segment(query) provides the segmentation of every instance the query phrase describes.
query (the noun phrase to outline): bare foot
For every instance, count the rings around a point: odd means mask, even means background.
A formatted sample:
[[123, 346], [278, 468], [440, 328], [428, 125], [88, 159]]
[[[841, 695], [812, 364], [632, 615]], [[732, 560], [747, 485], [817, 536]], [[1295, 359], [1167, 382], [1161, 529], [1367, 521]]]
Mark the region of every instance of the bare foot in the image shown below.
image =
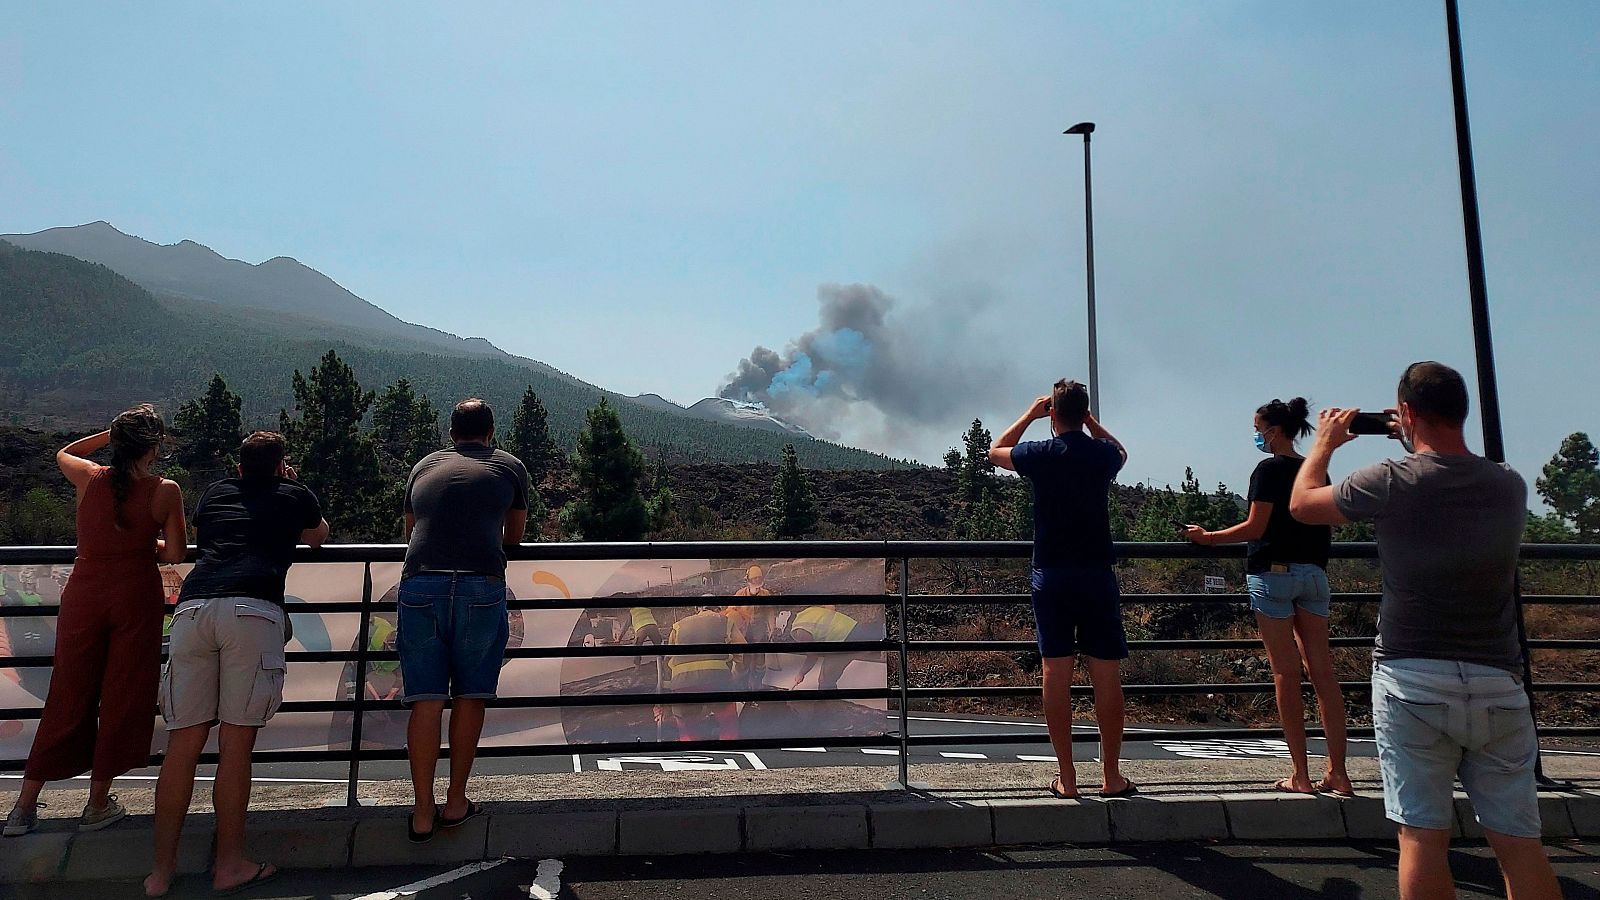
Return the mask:
[[440, 808], [436, 806], [414, 808], [411, 817], [411, 829], [419, 834], [425, 834], [431, 832], [435, 827], [437, 819], [440, 814]]
[[172, 878], [170, 874], [153, 873], [143, 881], [144, 892], [146, 897], [155, 898], [163, 897], [169, 892]]
[[1297, 776], [1281, 779], [1274, 783], [1273, 789], [1280, 792], [1310, 794], [1316, 792], [1316, 788], [1311, 782], [1308, 776]]
[[219, 864], [213, 871], [213, 889], [218, 892], [232, 890], [248, 883], [268, 881], [278, 873], [276, 867], [270, 863], [260, 864], [247, 860], [241, 860], [236, 863], [225, 866]]
[[1340, 796], [1355, 796], [1355, 791], [1348, 775], [1329, 773], [1315, 786], [1315, 790]]
[[1119, 797], [1127, 795], [1134, 786], [1132, 782], [1117, 772], [1103, 782], [1101, 793], [1102, 797]]
[[1058, 799], [1077, 799], [1079, 795], [1075, 783], [1075, 779], [1068, 779], [1058, 774], [1049, 787], [1049, 792]]

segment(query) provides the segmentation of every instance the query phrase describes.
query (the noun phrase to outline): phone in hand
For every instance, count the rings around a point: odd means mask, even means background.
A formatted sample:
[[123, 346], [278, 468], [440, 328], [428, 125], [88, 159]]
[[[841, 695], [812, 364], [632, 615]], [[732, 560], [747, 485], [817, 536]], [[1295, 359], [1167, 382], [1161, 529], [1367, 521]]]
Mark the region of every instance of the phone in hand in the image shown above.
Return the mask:
[[1393, 416], [1386, 412], [1358, 412], [1353, 419], [1349, 427], [1349, 432], [1354, 435], [1375, 435], [1390, 436], [1393, 431], [1392, 424], [1394, 420]]

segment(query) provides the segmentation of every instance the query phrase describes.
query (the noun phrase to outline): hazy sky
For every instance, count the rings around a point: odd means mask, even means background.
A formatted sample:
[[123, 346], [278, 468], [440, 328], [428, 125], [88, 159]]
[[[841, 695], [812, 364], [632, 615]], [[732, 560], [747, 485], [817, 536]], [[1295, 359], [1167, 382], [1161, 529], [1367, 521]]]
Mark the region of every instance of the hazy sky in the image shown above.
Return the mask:
[[[1115, 3], [585, 4], [22, 4], [9, 9], [0, 39], [0, 232], [103, 220], [163, 244], [189, 237], [245, 261], [292, 255], [405, 319], [493, 341], [609, 388], [690, 402], [714, 393], [757, 344], [779, 351], [819, 326], [819, 298], [860, 283], [891, 299], [880, 324], [896, 346], [871, 357], [816, 426], [885, 452], [933, 461], [975, 415], [997, 431], [1056, 377], [1084, 375], [1082, 142], [1059, 133], [1075, 121], [1093, 119], [1103, 419], [1132, 449], [1126, 480], [1176, 481], [1190, 463], [1204, 482], [1242, 486], [1254, 462], [1249, 415], [1265, 399], [1305, 394], [1317, 405], [1386, 405], [1402, 366], [1422, 357], [1473, 367], [1442, 3]], [[1600, 3], [1464, 2], [1462, 15], [1489, 276], [1511, 461], [1531, 478], [1567, 432], [1600, 432], [1600, 214]], [[1369, 438], [1341, 454], [1338, 471], [1390, 448]]]

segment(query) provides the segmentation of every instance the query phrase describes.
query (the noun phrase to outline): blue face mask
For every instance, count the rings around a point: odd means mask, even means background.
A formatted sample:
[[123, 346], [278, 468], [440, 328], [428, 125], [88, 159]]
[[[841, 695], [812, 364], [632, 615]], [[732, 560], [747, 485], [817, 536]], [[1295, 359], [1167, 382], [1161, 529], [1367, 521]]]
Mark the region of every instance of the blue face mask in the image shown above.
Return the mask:
[[1267, 453], [1271, 453], [1272, 451], [1265, 435], [1259, 431], [1254, 433], [1254, 440], [1256, 448], [1261, 451]]

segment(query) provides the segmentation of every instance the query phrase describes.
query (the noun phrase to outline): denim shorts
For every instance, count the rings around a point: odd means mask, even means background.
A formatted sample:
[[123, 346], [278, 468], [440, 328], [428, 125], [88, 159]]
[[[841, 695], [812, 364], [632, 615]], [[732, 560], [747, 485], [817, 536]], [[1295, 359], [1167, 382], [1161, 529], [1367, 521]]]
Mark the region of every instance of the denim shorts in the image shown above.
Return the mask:
[[1035, 567], [1032, 571], [1032, 601], [1040, 655], [1045, 658], [1074, 657], [1080, 653], [1097, 659], [1120, 660], [1129, 657], [1127, 640], [1122, 618], [1119, 589], [1115, 573], [1109, 566], [1072, 566]]
[[1248, 575], [1246, 581], [1252, 609], [1268, 618], [1279, 619], [1291, 619], [1297, 608], [1324, 618], [1329, 617], [1331, 596], [1325, 569], [1313, 564], [1289, 564], [1287, 572], [1270, 572]]
[[402, 701], [495, 698], [509, 633], [505, 580], [477, 575], [422, 574], [403, 579], [398, 590], [398, 629], [396, 642], [402, 679]]
[[1452, 828], [1453, 786], [1457, 777], [1471, 800], [1478, 822], [1487, 830], [1514, 837], [1540, 838], [1541, 829], [1534, 770], [1537, 744], [1527, 696], [1520, 679], [1509, 671], [1479, 664], [1433, 659], [1402, 659], [1376, 662], [1372, 679], [1373, 713], [1387, 818], [1417, 828], [1448, 829]]

